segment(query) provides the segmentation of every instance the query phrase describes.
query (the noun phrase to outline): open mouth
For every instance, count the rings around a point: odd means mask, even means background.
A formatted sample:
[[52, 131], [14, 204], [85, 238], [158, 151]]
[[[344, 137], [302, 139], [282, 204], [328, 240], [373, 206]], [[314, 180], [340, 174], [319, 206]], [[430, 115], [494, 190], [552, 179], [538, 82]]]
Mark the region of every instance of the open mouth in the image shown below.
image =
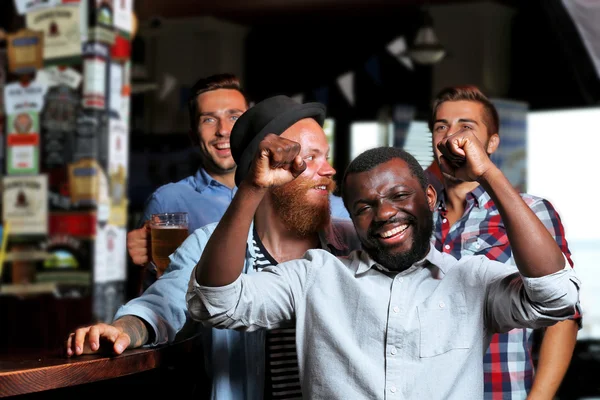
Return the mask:
[[388, 239], [397, 236], [401, 235], [409, 226], [410, 225], [404, 224], [389, 230], [379, 233], [379, 236], [385, 239]]
[[218, 150], [229, 150], [230, 148], [230, 143], [228, 142], [223, 142], [219, 143], [216, 143], [215, 146]]

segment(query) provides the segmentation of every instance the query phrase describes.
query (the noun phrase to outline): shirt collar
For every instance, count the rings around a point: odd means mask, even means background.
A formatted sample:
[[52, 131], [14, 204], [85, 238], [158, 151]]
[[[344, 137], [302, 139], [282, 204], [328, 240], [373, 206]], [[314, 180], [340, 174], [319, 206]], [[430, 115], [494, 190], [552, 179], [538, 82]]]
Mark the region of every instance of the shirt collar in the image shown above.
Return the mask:
[[[434, 266], [440, 269], [445, 275], [446, 271], [446, 267], [443, 261], [443, 257], [440, 252], [434, 248], [431, 244], [429, 251], [425, 257], [415, 263], [408, 269], [399, 273], [403, 275], [408, 274], [421, 267], [430, 268]], [[358, 263], [355, 267], [355, 276], [366, 272], [373, 268], [385, 273], [396, 273], [388, 269], [379, 264], [370, 257], [366, 251], [359, 250], [355, 252], [356, 256], [354, 262]]]
[[[485, 206], [489, 202], [491, 198], [481, 185], [478, 185], [477, 187], [467, 194], [466, 199], [468, 203], [469, 200], [473, 200], [475, 206], [479, 208]], [[446, 190], [444, 189], [438, 193], [438, 198], [437, 205], [436, 209], [446, 210], [445, 198], [446, 196]]]
[[[335, 255], [348, 254], [348, 246], [335, 228], [334, 224], [331, 221], [326, 228], [318, 232], [321, 248], [330, 252]], [[249, 232], [247, 242], [247, 254], [253, 259], [257, 258], [253, 244], [253, 240], [254, 222], [252, 221]]]
[[230, 190], [232, 189], [228, 187], [215, 179], [210, 175], [208, 173], [204, 168], [200, 167], [194, 176], [195, 190], [200, 193], [204, 190], [209, 186], [221, 186]]

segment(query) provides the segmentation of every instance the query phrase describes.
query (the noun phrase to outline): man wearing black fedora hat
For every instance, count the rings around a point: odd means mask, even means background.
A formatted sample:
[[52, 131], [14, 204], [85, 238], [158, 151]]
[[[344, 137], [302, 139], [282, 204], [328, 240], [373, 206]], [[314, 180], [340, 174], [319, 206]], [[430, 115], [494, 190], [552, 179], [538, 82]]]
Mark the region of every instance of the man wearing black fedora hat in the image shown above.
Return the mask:
[[[321, 248], [338, 255], [343, 255], [360, 246], [350, 219], [339, 219], [330, 215], [330, 195], [335, 186], [332, 176], [336, 173], [327, 160], [329, 148], [322, 126], [325, 118], [325, 107], [318, 103], [300, 104], [286, 96], [275, 96], [260, 102], [241, 115], [233, 127], [230, 138], [231, 152], [237, 166], [235, 174], [236, 185], [243, 181], [259, 143], [270, 132], [302, 145], [302, 155], [306, 168], [301, 177], [290, 183], [273, 190], [264, 200], [253, 217], [254, 223], [249, 231], [238, 233], [247, 239], [245, 273], [257, 273], [267, 266], [302, 256], [309, 248]], [[231, 399], [296, 398], [300, 397], [293, 329], [247, 334], [231, 331], [208, 329], [202, 333], [206, 339], [207, 371], [212, 379], [212, 399]], [[191, 272], [201, 257], [205, 244], [215, 227], [216, 223], [195, 230], [171, 257], [171, 262], [165, 274], [142, 295], [148, 302], [144, 307], [138, 302], [134, 311], [120, 319], [122, 335], [109, 337], [115, 352], [120, 354], [125, 348], [138, 347], [143, 344], [156, 345], [172, 341], [186, 321], [187, 311], [185, 296]], [[104, 326], [100, 324], [92, 334], [84, 332], [73, 339], [68, 346], [81, 349], [76, 354], [98, 349]], [[276, 368], [264, 368], [268, 366], [280, 366]]]

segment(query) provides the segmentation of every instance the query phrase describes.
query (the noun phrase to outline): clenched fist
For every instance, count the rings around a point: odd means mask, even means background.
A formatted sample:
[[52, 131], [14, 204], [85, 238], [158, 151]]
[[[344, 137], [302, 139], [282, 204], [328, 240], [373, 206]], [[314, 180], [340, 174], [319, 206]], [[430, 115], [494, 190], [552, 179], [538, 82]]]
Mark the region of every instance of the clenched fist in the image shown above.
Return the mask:
[[306, 168], [306, 164], [300, 155], [301, 145], [298, 143], [274, 134], [267, 134], [261, 142], [256, 156], [251, 166], [250, 171], [246, 179], [256, 187], [263, 188], [268, 188], [283, 185], [291, 181], [301, 174]]

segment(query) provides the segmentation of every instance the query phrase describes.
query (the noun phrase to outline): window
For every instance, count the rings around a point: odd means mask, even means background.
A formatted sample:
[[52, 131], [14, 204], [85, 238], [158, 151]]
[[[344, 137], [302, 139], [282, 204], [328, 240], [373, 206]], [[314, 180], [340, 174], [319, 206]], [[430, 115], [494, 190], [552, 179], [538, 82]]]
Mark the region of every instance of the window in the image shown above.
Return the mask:
[[527, 122], [527, 183], [528, 193], [546, 198], [554, 205], [561, 217], [577, 274], [582, 281], [580, 296], [581, 304], [584, 314], [584, 323], [577, 339], [600, 339], [600, 295], [600, 270], [597, 265], [600, 255], [600, 230], [598, 226], [599, 219], [595, 205], [600, 197], [600, 190], [597, 163], [600, 135], [597, 128], [597, 123], [600, 119], [600, 108], [529, 112]]

